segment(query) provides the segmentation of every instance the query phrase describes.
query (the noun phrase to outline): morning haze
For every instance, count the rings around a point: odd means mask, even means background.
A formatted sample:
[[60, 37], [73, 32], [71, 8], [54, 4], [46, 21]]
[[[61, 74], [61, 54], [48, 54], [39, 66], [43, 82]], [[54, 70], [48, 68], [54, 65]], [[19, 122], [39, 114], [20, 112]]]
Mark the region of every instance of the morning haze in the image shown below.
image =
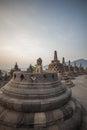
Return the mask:
[[87, 4], [86, 0], [0, 0], [0, 68], [8, 68], [12, 67], [15, 63], [17, 61], [20, 66], [26, 68], [31, 62], [31, 64], [35, 64], [35, 60], [40, 56], [43, 60], [44, 64], [48, 64], [52, 58], [53, 51], [56, 49], [58, 52], [58, 56], [60, 60], [63, 56], [68, 60], [73, 60], [81, 58], [83, 58], [87, 59], [87, 8]]

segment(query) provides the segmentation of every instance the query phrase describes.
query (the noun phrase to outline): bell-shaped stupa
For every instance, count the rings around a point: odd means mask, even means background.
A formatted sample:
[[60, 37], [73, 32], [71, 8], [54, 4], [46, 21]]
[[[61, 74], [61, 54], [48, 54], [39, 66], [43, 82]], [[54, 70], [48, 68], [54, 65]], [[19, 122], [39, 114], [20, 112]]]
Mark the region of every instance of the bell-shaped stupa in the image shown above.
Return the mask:
[[71, 97], [71, 89], [68, 88], [63, 85], [58, 78], [57, 73], [46, 73], [42, 71], [42, 61], [40, 57], [37, 61], [37, 64], [36, 71], [31, 73], [29, 72], [17, 71], [13, 73], [13, 77], [12, 78], [6, 85], [1, 88], [0, 93], [0, 130], [78, 130], [81, 123], [81, 108], [77, 101]]

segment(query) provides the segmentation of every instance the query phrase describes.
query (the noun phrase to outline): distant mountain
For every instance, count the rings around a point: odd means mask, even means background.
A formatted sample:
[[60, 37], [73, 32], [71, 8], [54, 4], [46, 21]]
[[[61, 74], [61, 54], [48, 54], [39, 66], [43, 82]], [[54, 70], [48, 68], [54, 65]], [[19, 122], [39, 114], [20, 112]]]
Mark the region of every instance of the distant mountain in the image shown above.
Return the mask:
[[48, 69], [48, 65], [44, 65], [46, 66], [43, 66], [43, 70], [44, 70]]
[[72, 62], [71, 63], [73, 66], [75, 62], [77, 66], [80, 66], [81, 63], [83, 67], [86, 68], [87, 68], [87, 60], [83, 59], [80, 59], [76, 60]]
[[[77, 59], [79, 60], [75, 60], [70, 63], [73, 65], [73, 67], [75, 62], [78, 67], [79, 67], [81, 63], [83, 67], [86, 68], [87, 68], [87, 60], [83, 59]], [[48, 65], [46, 65], [42, 67], [44, 68], [42, 69], [46, 70], [48, 67]], [[68, 62], [65, 63], [68, 64]]]
[[[78, 67], [79, 67], [81, 63], [83, 67], [86, 68], [87, 68], [87, 60], [83, 59], [77, 59], [79, 60], [75, 60], [71, 62], [71, 63], [73, 67], [75, 62]], [[68, 62], [65, 63], [68, 64]]]

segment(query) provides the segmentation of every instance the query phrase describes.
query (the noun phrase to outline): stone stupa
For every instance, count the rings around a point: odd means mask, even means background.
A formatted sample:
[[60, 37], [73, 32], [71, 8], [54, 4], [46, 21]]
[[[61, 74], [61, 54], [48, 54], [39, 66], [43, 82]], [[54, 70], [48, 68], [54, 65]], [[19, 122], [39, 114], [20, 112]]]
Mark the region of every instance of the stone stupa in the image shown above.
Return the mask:
[[60, 73], [64, 71], [64, 68], [62, 63], [60, 63], [59, 59], [58, 61], [57, 51], [54, 51], [54, 60], [52, 60], [48, 67], [48, 72], [55, 72]]
[[37, 66], [36, 71], [31, 73], [27, 72], [19, 71], [14, 72], [12, 78], [6, 85], [1, 88], [0, 93], [0, 130], [78, 130], [81, 123], [81, 107], [77, 101], [71, 97], [71, 89], [67, 88], [63, 85], [61, 83], [59, 79], [58, 78], [57, 73], [51, 72], [53, 73], [47, 73], [43, 72], [42, 67], [42, 61], [40, 57], [37, 61]]

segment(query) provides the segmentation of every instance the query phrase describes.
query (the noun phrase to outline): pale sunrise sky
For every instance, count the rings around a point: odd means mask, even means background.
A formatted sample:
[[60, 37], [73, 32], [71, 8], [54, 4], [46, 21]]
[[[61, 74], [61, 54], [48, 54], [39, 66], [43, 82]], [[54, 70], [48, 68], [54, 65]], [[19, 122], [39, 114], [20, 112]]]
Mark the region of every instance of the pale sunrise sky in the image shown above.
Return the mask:
[[53, 58], [54, 49], [55, 51], [56, 49], [58, 53], [58, 57], [61, 62], [63, 56], [66, 60], [67, 62], [70, 58], [70, 61], [82, 58], [87, 59], [87, 0], [0, 0], [0, 69], [5, 68], [10, 68], [14, 66], [15, 62], [18, 62], [18, 64], [20, 68], [24, 68], [28, 67], [30, 63], [34, 65], [35, 63], [36, 65], [36, 59], [40, 57], [43, 59], [43, 64], [49, 64]]

